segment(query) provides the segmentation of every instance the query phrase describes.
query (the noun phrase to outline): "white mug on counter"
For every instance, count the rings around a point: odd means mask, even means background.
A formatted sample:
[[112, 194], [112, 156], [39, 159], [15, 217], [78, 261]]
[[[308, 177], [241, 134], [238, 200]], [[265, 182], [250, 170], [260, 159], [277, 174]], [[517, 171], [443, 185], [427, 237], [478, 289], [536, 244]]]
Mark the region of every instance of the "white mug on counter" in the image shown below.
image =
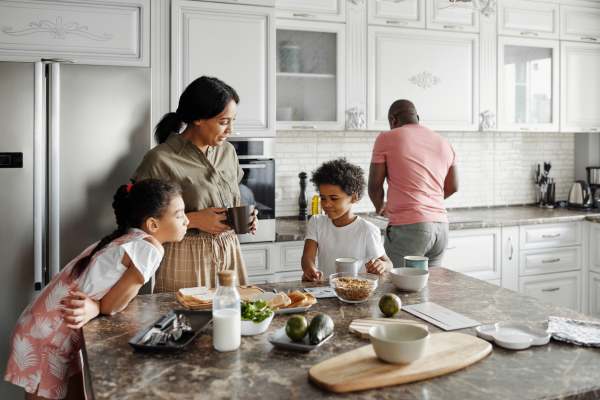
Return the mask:
[[357, 274], [361, 267], [361, 263], [358, 259], [351, 257], [344, 257], [342, 258], [336, 258], [335, 262], [336, 266], [336, 273], [345, 272]]

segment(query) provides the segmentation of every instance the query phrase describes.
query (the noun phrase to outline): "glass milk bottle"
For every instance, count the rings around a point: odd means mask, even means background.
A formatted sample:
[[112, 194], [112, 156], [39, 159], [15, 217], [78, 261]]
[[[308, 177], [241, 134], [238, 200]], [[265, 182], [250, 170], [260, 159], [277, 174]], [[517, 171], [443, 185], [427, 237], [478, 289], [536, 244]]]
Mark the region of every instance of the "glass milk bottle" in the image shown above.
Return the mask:
[[239, 348], [241, 340], [241, 321], [240, 298], [239, 294], [234, 284], [234, 278], [233, 271], [224, 271], [218, 273], [219, 283], [219, 287], [213, 298], [213, 347], [218, 351], [222, 352], [235, 350]]

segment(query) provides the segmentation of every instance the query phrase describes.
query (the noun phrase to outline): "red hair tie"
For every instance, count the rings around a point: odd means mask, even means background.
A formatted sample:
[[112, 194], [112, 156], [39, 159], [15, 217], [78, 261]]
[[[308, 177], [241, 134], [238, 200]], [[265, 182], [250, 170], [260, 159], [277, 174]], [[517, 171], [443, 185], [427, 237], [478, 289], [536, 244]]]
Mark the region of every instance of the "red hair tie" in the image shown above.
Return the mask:
[[128, 194], [131, 190], [133, 186], [133, 184], [132, 183], [128, 183], [126, 186], [126, 190]]

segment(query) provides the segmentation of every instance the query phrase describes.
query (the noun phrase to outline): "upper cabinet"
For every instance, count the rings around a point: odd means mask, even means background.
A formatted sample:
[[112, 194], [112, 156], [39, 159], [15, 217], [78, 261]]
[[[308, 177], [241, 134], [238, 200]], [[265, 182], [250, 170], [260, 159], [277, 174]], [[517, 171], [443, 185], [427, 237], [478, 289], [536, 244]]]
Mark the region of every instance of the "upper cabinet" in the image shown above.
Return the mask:
[[498, 18], [498, 33], [502, 35], [508, 35], [541, 38], [558, 38], [559, 32], [559, 5], [557, 4], [520, 0], [504, 0], [499, 3]]
[[469, 32], [479, 32], [479, 14], [473, 6], [473, 2], [458, 2], [454, 0], [427, 0], [427, 28], [432, 29], [449, 30]]
[[569, 40], [600, 43], [600, 9], [596, 8], [592, 8], [565, 6], [560, 6], [561, 19], [560, 28], [560, 38], [564, 40]]
[[286, 20], [280, 19], [277, 23], [277, 125], [278, 129], [309, 129], [343, 129], [345, 122], [344, 116], [345, 104], [345, 64], [344, 57], [345, 51], [345, 25], [337, 23]]
[[37, 61], [41, 58], [67, 58], [83, 64], [124, 65], [149, 66], [149, 44], [150, 0], [135, 0], [91, 1], [75, 3], [71, 1], [48, 1], [33, 0], [29, 1], [0, 1], [0, 56], [3, 60], [18, 61]]
[[346, 0], [276, 0], [277, 17], [284, 18], [300, 19], [345, 22], [346, 12]]
[[499, 129], [511, 131], [558, 131], [558, 84], [559, 48], [558, 41], [516, 38], [500, 37], [498, 41], [498, 103]]
[[400, 98], [411, 99], [415, 104], [422, 122], [430, 128], [440, 130], [478, 130], [479, 89], [478, 84], [479, 57], [478, 52], [479, 37], [475, 34], [438, 32], [422, 30], [369, 26], [368, 31], [368, 98], [367, 129], [372, 130], [389, 130], [387, 115], [388, 109], [392, 102]]
[[568, 132], [600, 132], [600, 44], [593, 44], [569, 42], [561, 42], [561, 130]]
[[425, 0], [407, 0], [399, 2], [394, 0], [372, 0], [367, 2], [368, 23], [376, 25], [396, 26], [407, 27], [425, 28]]
[[180, 95], [187, 85], [196, 78], [205, 75], [218, 77], [237, 90], [241, 97], [233, 132], [246, 136], [275, 136], [275, 22], [273, 8], [191, 1], [173, 0], [171, 14], [171, 55], [172, 59], [171, 72], [171, 108], [176, 109]]

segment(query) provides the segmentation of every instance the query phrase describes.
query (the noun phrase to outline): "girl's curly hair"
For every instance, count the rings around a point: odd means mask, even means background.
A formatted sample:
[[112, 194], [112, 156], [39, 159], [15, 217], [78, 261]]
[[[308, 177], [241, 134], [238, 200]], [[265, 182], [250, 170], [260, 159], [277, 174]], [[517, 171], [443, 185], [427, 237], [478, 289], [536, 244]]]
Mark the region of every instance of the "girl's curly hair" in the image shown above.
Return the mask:
[[362, 168], [349, 162], [344, 158], [328, 161], [324, 163], [312, 173], [311, 181], [318, 190], [320, 185], [325, 184], [337, 185], [348, 195], [356, 194], [358, 199], [362, 198], [366, 185]]

